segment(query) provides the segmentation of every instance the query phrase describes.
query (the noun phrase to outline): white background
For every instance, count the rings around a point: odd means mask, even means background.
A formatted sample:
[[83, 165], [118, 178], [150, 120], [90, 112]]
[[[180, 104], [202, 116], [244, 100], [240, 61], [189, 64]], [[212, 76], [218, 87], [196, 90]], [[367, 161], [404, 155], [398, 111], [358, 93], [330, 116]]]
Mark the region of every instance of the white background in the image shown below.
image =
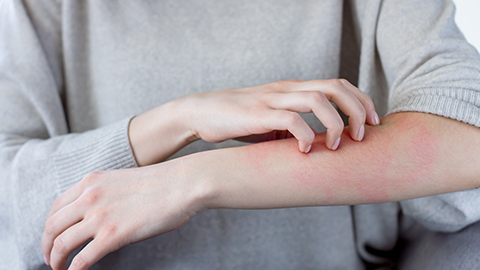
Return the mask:
[[454, 0], [457, 10], [455, 19], [458, 26], [465, 36], [468, 41], [476, 47], [479, 52], [480, 50], [480, 0]]

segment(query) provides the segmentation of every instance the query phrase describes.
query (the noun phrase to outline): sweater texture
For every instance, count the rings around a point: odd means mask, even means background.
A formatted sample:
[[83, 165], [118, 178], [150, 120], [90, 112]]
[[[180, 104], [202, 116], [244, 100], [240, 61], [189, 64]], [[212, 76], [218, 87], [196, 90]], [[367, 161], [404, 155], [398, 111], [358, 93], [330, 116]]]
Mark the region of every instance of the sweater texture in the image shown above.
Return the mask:
[[[380, 115], [406, 111], [414, 111], [440, 115], [480, 127], [480, 58], [477, 51], [467, 43], [454, 22], [454, 5], [449, 1], [407, 0], [403, 1], [273, 0], [216, 1], [172, 0], [153, 1], [41, 0], [0, 0], [0, 269], [48, 269], [43, 263], [41, 241], [45, 220], [54, 200], [91, 171], [136, 167], [126, 131], [131, 117], [170, 100], [194, 93], [252, 86], [287, 79], [313, 80], [345, 77], [372, 98]], [[369, 205], [260, 210], [208, 210], [197, 215], [177, 230], [124, 248], [105, 257], [91, 269], [363, 269], [369, 265], [390, 266], [394, 257], [392, 252], [400, 235], [406, 232], [411, 224], [420, 224], [431, 230], [450, 232], [457, 231], [480, 219], [480, 190], [470, 190], [400, 202]], [[181, 150], [174, 157], [211, 149], [241, 145], [231, 140], [217, 145], [198, 141]], [[307, 122], [318, 131], [326, 130], [312, 115], [306, 115]]]

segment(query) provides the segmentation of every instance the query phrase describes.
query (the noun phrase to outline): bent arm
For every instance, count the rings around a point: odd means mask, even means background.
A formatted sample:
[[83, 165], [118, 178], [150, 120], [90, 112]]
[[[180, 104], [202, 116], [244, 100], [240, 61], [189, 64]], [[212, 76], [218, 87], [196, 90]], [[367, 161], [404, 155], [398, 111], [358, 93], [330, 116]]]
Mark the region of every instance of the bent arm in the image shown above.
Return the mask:
[[454, 120], [422, 113], [400, 113], [384, 117], [382, 125], [375, 127], [369, 125], [364, 142], [354, 142], [347, 136], [342, 136], [344, 142], [336, 152], [329, 151], [323, 146], [325, 138], [323, 133], [317, 135], [311, 154], [303, 155], [295, 150], [295, 142], [290, 139], [263, 143], [244, 147], [219, 150], [196, 154], [186, 158], [196, 176], [208, 179], [214, 188], [209, 189], [207, 208], [267, 208], [359, 204], [377, 203], [402, 200], [475, 188], [480, 186], [480, 158], [477, 154], [480, 150], [480, 129]]

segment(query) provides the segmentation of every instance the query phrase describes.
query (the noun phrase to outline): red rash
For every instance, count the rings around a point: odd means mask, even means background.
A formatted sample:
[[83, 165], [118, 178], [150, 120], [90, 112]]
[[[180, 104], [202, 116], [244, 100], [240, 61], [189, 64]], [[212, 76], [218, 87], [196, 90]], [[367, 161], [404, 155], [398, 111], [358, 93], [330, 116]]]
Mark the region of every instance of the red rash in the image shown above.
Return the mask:
[[291, 175], [303, 189], [314, 189], [319, 191], [319, 195], [324, 197], [326, 204], [330, 202], [339, 203], [341, 198], [349, 197], [349, 201], [356, 201], [356, 203], [380, 203], [395, 200], [395, 191], [414, 188], [413, 184], [417, 184], [430, 176], [437, 152], [436, 145], [436, 137], [424, 124], [409, 120], [403, 122], [397, 127], [370, 127], [364, 141], [360, 142], [353, 141], [346, 131], [342, 137], [342, 143], [337, 151], [330, 151], [325, 146], [325, 134], [318, 134], [310, 155], [295, 154], [292, 158]]
[[410, 127], [404, 146], [402, 150], [402, 154], [396, 163], [391, 164], [400, 168], [396, 170], [397, 174], [393, 176], [397, 181], [397, 188], [411, 188], [410, 184], [417, 184], [424, 181], [432, 176], [433, 167], [439, 152], [437, 136], [421, 123], [414, 123], [408, 122], [406, 124], [407, 128]]
[[[386, 120], [383, 125], [376, 127], [367, 126], [366, 136], [362, 142], [356, 142], [351, 139], [347, 129], [342, 136], [340, 147], [335, 151], [328, 150], [325, 145], [325, 133], [317, 134], [312, 150], [309, 154], [301, 153], [298, 149], [298, 142], [294, 139], [289, 139], [268, 143], [262, 143], [246, 148], [248, 167], [253, 168], [254, 175], [266, 184], [286, 188], [315, 199], [317, 205], [379, 203], [397, 200], [399, 192], [408, 189], [414, 189], [426, 179], [430, 177], [437, 154], [437, 138], [428, 128], [428, 122], [421, 123], [416, 119], [407, 118], [395, 123]], [[277, 182], [279, 178], [284, 179], [285, 175], [289, 177], [281, 183]], [[271, 170], [267, 168], [276, 168]]]
[[248, 167], [253, 168], [256, 173], [260, 176], [265, 172], [264, 167], [261, 162], [261, 161], [265, 160], [268, 155], [268, 151], [272, 150], [271, 149], [267, 144], [263, 143], [258, 143], [253, 147], [249, 146], [245, 147], [247, 160], [245, 162], [250, 166]]

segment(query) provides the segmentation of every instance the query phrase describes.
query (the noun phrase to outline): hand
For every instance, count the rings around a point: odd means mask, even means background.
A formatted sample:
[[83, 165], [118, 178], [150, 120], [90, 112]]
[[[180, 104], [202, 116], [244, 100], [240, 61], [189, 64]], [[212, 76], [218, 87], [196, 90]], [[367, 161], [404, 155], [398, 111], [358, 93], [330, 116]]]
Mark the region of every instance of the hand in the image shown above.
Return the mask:
[[133, 118], [129, 127], [129, 135], [133, 153], [139, 166], [145, 166], [161, 162], [191, 142], [200, 139], [210, 142], [217, 142], [240, 138], [244, 141], [256, 142], [294, 136], [298, 141], [300, 152], [309, 152], [315, 136], [314, 132], [298, 113], [307, 113], [314, 112], [317, 117], [327, 128], [326, 146], [333, 150], [338, 147], [344, 124], [340, 116], [330, 102], [331, 100], [349, 117], [350, 135], [354, 140], [362, 141], [365, 130], [364, 124], [377, 125], [379, 121], [373, 103], [369, 97], [344, 79], [327, 80], [302, 81], [294, 80], [277, 82], [259, 86], [237, 89], [231, 89], [190, 95], [166, 103]]
[[350, 135], [354, 140], [361, 141], [365, 131], [364, 124], [376, 125], [380, 123], [371, 99], [365, 94], [345, 80], [332, 80], [300, 81], [296, 80], [276, 82], [264, 85], [239, 89], [229, 89], [220, 91], [203, 93], [188, 96], [183, 98], [184, 115], [188, 115], [188, 125], [192, 131], [192, 135], [209, 142], [219, 142], [229, 139], [257, 134], [264, 134], [260, 136], [243, 138], [248, 141], [277, 138], [279, 133], [275, 131], [284, 131], [282, 137], [289, 137], [289, 133], [299, 141], [299, 151], [309, 153], [315, 136], [314, 132], [298, 113], [314, 113], [327, 129], [327, 147], [334, 150], [338, 147], [344, 124], [340, 116], [330, 102], [331, 100], [349, 117]]
[[203, 210], [200, 201], [202, 194], [201, 180], [189, 181], [184, 175], [182, 167], [174, 166], [168, 162], [142, 168], [97, 172], [90, 174], [75, 186], [68, 190], [54, 202], [46, 223], [42, 241], [42, 247], [46, 260], [53, 269], [66, 269], [65, 263], [69, 254], [88, 240], [94, 238], [74, 258], [69, 269], [87, 269], [107, 254], [127, 245], [171, 231], [186, 223], [196, 213]]

